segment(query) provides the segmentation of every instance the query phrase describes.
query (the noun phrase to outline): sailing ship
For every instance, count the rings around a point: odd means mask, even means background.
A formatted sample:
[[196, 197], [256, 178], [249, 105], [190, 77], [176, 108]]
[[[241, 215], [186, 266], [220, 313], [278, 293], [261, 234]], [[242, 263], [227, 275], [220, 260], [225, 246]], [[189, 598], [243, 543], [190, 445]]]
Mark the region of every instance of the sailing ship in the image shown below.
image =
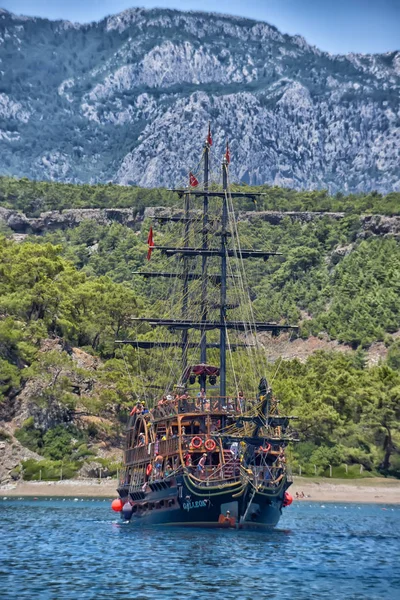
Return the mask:
[[[120, 340], [119, 344], [132, 344], [137, 350], [154, 351], [161, 348], [165, 362], [169, 350], [181, 352], [181, 362], [174, 363], [177, 380], [163, 384], [163, 392], [153, 398], [153, 408], [148, 408], [148, 397], [133, 408], [127, 427], [123, 470], [118, 489], [119, 499], [113, 502], [114, 510], [120, 511], [124, 521], [144, 525], [197, 526], [271, 529], [278, 523], [284, 507], [293, 500], [287, 491], [292, 481], [286, 458], [286, 446], [297, 437], [290, 424], [291, 418], [280, 414], [279, 404], [265, 375], [265, 353], [259, 343], [258, 332], [269, 332], [273, 335], [297, 328], [285, 323], [265, 322], [255, 318], [246, 278], [245, 259], [264, 260], [279, 253], [241, 248], [234, 206], [249, 198], [255, 201], [260, 194], [232, 191], [229, 180], [230, 150], [227, 144], [221, 167], [222, 189], [209, 177], [212, 140], [210, 125], [197, 171], [189, 173], [188, 184], [172, 190], [183, 204], [183, 210], [170, 210], [156, 216], [161, 227], [169, 222], [183, 231], [182, 245], [156, 245], [151, 227], [148, 238], [148, 260], [153, 254], [164, 255], [180, 268], [170, 271], [142, 271], [136, 274], [147, 279], [160, 278], [174, 283], [175, 296], [168, 287], [168, 296], [175, 318], [145, 317], [134, 319], [141, 328], [165, 328], [174, 336], [180, 333], [180, 340], [152, 339]], [[228, 311], [232, 311], [238, 318], [228, 319]], [[237, 356], [245, 351], [243, 362]], [[172, 239], [180, 237], [178, 231]]]

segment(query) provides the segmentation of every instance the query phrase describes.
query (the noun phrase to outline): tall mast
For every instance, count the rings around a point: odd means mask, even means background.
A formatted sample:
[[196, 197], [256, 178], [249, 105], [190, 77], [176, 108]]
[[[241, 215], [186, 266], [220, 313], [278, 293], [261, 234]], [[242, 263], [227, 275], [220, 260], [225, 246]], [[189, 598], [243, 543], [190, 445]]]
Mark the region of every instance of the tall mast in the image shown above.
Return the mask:
[[[189, 277], [189, 257], [184, 254], [183, 261], [183, 286], [182, 309], [182, 318], [185, 319], [188, 315], [188, 299]], [[190, 222], [189, 217], [190, 195], [185, 193], [184, 206], [185, 220], [184, 243], [184, 248], [189, 248], [189, 240]], [[181, 339], [182, 341], [182, 376], [187, 367], [188, 341], [188, 330], [186, 329], [182, 331]]]
[[220, 303], [220, 384], [220, 397], [226, 397], [226, 328], [225, 324], [226, 320], [226, 308], [227, 264], [226, 255], [228, 231], [227, 230], [228, 217], [227, 206], [227, 176], [228, 162], [225, 155], [222, 164], [223, 192], [222, 201], [221, 243], [221, 280]]
[[[220, 397], [226, 397], [226, 352], [227, 330], [248, 331], [248, 321], [227, 321], [227, 310], [236, 306], [227, 304], [227, 257], [237, 258], [237, 250], [228, 248], [228, 210], [227, 201], [228, 179], [228, 168], [230, 160], [228, 144], [222, 167], [223, 191], [209, 191], [209, 155], [212, 142], [210, 130], [204, 149], [204, 189], [173, 189], [169, 191], [178, 193], [179, 197], [184, 199], [184, 247], [153, 245], [152, 250], [159, 251], [168, 257], [178, 254], [183, 257], [183, 273], [173, 272], [142, 272], [136, 273], [148, 277], [178, 278], [183, 280], [182, 319], [151, 318], [147, 317], [132, 318], [133, 322], [147, 323], [153, 327], [165, 327], [174, 333], [181, 332], [181, 342], [166, 342], [162, 340], [118, 340], [117, 343], [134, 345], [139, 348], [168, 347], [182, 347], [182, 379], [187, 370], [188, 348], [195, 348], [196, 344], [188, 343], [189, 337], [188, 333], [189, 329], [200, 331], [201, 362], [205, 363], [207, 358], [207, 348], [220, 348]], [[209, 246], [208, 225], [209, 197], [222, 198], [221, 243]], [[203, 198], [202, 233], [202, 246], [190, 247], [190, 225], [194, 218], [190, 216], [190, 196]], [[194, 320], [189, 318], [188, 303], [189, 281], [201, 280], [201, 315]], [[220, 308], [219, 319], [209, 320], [209, 308], [207, 288], [209, 283], [216, 285], [220, 284], [220, 304], [214, 308]], [[277, 333], [284, 330], [298, 330], [297, 326], [285, 325], [274, 322], [255, 321], [251, 324], [255, 330]], [[240, 249], [240, 259], [259, 258], [264, 260], [281, 253], [250, 249]], [[221, 273], [208, 274], [207, 257], [221, 257]], [[202, 255], [202, 273], [194, 273], [189, 269], [190, 259]], [[230, 192], [230, 198], [240, 199], [264, 196], [264, 193]], [[207, 330], [220, 330], [220, 343], [207, 343]], [[163, 221], [182, 221], [181, 215], [158, 218]], [[205, 388], [206, 379], [203, 375], [199, 383]], [[230, 349], [241, 348], [242, 344], [231, 344]]]
[[[207, 251], [208, 247], [208, 196], [209, 174], [209, 153], [210, 149], [208, 136], [204, 146], [204, 169], [203, 186], [204, 190], [203, 213], [202, 249]], [[207, 287], [208, 283], [207, 260], [207, 254], [202, 254], [202, 278], [201, 301], [201, 322], [207, 322]], [[204, 329], [201, 334], [200, 352], [201, 350], [200, 362], [205, 364], [207, 361], [207, 347], [206, 330]], [[206, 388], [206, 376], [202, 375], [200, 379], [200, 388]]]

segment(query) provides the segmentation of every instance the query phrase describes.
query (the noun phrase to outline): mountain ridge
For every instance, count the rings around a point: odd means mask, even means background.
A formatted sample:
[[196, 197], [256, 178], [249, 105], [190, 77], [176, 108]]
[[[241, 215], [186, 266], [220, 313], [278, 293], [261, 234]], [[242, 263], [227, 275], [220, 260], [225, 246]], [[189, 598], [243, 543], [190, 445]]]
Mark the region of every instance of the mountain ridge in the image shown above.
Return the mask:
[[281, 33], [274, 26], [247, 18], [203, 12], [134, 8], [87, 25], [0, 13], [0, 147], [3, 157], [1, 174], [71, 182], [113, 182], [146, 186], [172, 185], [196, 165], [208, 120], [212, 120], [216, 171], [228, 135], [232, 151], [231, 178], [253, 184], [267, 183], [300, 189], [328, 189], [331, 193], [376, 190], [384, 193], [400, 189], [398, 129], [400, 125], [400, 53], [332, 55], [309, 45], [304, 38]]

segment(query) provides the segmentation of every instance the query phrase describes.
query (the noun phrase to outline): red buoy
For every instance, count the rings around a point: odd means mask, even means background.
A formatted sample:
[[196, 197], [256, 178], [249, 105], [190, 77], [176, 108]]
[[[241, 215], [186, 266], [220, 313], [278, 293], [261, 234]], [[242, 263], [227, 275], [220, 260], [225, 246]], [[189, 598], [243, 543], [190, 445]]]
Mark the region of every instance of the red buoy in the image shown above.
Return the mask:
[[293, 497], [287, 492], [285, 492], [284, 496], [283, 507], [286, 507], [291, 505], [293, 501]]
[[111, 504], [111, 506], [112, 510], [116, 512], [120, 512], [122, 511], [123, 503], [121, 499], [119, 497], [118, 499], [114, 499]]

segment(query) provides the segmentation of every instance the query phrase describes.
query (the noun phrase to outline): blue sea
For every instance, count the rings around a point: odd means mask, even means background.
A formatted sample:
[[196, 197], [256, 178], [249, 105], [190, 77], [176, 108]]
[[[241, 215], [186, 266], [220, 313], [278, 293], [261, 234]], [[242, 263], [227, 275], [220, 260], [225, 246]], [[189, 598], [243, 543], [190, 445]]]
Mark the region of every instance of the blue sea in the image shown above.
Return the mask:
[[0, 600], [41, 599], [45, 600], [90, 599], [152, 600], [157, 599], [188, 599], [259, 600], [263, 599], [400, 600], [400, 507], [387, 505], [327, 504], [296, 502], [286, 509], [277, 529], [269, 533], [223, 530], [183, 529], [141, 529], [120, 523], [118, 516], [111, 512], [109, 500], [15, 499], [0, 499]]

